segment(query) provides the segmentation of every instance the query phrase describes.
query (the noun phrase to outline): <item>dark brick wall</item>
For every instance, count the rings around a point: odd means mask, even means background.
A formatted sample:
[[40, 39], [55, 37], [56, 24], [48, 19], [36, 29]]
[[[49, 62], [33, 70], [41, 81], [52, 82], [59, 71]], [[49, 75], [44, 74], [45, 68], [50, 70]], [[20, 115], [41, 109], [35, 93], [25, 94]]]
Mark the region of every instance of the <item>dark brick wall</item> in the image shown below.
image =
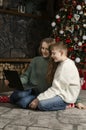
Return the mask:
[[[24, 58], [28, 57], [31, 58], [37, 55], [38, 55], [38, 49], [40, 41], [43, 38], [50, 36], [51, 32], [51, 21], [46, 19], [39, 19], [26, 17], [14, 15], [4, 14], [0, 14], [0, 58], [12, 58], [19, 57]], [[9, 8], [17, 8], [18, 4], [18, 1], [11, 0], [9, 6]], [[36, 3], [35, 5], [35, 9], [33, 8], [34, 6], [33, 4], [31, 9], [34, 9], [32, 13], [34, 12], [35, 14], [39, 12], [40, 15], [42, 11], [38, 10], [38, 6], [36, 11]], [[43, 2], [43, 1], [44, 0], [40, 1]], [[28, 7], [29, 9], [29, 4]]]

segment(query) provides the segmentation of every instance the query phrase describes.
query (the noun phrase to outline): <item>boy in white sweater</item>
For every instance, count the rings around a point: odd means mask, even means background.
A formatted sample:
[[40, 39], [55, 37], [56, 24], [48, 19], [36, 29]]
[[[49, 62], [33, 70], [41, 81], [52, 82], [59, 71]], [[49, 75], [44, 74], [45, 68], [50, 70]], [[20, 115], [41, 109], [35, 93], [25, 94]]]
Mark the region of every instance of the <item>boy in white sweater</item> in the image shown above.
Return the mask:
[[67, 49], [66, 44], [65, 46], [61, 40], [59, 43], [56, 43], [52, 45], [50, 49], [51, 51], [51, 57], [53, 58], [54, 62], [57, 62], [58, 64], [58, 66], [56, 70], [52, 84], [52, 86], [46, 90], [46, 91], [42, 93], [34, 100], [30, 103], [29, 107], [32, 109], [36, 109], [38, 107], [39, 110], [51, 111], [56, 110], [64, 110], [68, 104], [73, 103], [75, 103], [77, 99], [80, 92], [80, 79], [79, 74], [77, 68], [72, 60], [67, 57]]

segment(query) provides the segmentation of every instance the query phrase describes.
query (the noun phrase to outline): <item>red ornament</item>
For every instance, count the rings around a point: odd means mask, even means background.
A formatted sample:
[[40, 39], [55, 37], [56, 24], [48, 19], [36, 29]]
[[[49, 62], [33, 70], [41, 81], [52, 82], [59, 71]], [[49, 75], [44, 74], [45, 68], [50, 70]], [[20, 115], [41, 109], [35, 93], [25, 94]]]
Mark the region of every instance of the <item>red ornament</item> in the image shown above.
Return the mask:
[[84, 80], [82, 81], [84, 81], [82, 86], [80, 87], [84, 90], [86, 90], [86, 71], [85, 71], [83, 76]]
[[71, 56], [71, 59], [74, 60], [75, 60], [75, 56]]
[[[83, 78], [83, 84], [81, 86], [82, 89], [85, 90], [86, 90], [86, 71], [81, 73], [83, 74], [81, 75]], [[79, 70], [79, 72], [80, 72], [80, 71]]]
[[56, 37], [55, 40], [57, 42], [61, 41], [60, 40], [60, 37]]
[[59, 23], [60, 21], [61, 23], [61, 19], [59, 17], [56, 21]]
[[77, 24], [76, 26], [75, 24], [74, 29], [77, 30], [78, 28]]
[[84, 73], [84, 78], [86, 81], [86, 70]]
[[75, 48], [72, 47], [68, 48], [68, 51], [73, 51], [74, 49]]
[[82, 90], [86, 90], [86, 81], [84, 81], [83, 85], [81, 87]]
[[66, 43], [71, 43], [71, 39], [67, 38], [66, 41]]
[[71, 13], [70, 15], [67, 16], [68, 19], [71, 19], [73, 17]]
[[80, 78], [81, 77], [83, 77], [83, 73], [82, 69], [77, 70], [79, 71]]

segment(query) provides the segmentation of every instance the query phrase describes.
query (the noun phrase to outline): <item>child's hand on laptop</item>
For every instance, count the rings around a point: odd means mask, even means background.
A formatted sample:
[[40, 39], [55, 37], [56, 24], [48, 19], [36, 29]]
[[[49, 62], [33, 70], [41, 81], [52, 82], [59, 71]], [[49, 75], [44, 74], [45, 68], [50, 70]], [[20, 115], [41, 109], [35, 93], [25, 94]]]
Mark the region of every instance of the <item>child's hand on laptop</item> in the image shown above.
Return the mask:
[[4, 80], [5, 86], [8, 86], [9, 85], [9, 81], [6, 79]]

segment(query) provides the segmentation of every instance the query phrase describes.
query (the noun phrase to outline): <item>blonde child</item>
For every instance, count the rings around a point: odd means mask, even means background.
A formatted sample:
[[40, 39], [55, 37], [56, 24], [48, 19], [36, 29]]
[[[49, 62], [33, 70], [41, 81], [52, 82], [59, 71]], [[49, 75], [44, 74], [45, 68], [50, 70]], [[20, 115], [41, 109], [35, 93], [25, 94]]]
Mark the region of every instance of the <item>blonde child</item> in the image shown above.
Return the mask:
[[56, 43], [52, 45], [51, 45], [50, 49], [51, 53], [51, 57], [53, 58], [54, 62], [58, 64], [54, 76], [52, 84], [50, 88], [49, 88], [44, 92], [38, 95], [36, 99], [31, 102], [29, 106], [32, 109], [36, 109], [38, 107], [39, 110], [51, 111], [56, 110], [61, 110], [66, 109], [67, 106], [71, 103], [75, 103], [77, 99], [80, 92], [80, 79], [79, 74], [77, 68], [75, 64], [72, 60], [67, 57], [67, 47], [68, 46], [64, 45], [63, 41], [58, 42], [60, 43]]

